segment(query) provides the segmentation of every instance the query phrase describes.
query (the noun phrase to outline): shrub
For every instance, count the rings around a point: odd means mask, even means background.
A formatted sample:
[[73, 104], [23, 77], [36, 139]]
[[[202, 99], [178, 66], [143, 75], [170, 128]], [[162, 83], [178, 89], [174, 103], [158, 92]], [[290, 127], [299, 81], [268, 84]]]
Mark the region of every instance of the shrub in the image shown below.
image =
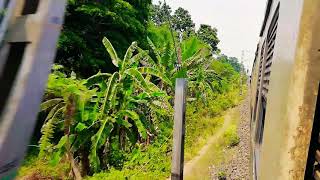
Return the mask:
[[226, 143], [229, 147], [233, 147], [239, 144], [240, 140], [240, 139], [237, 133], [237, 127], [234, 125], [233, 125], [229, 127], [224, 134], [224, 138]]
[[227, 179], [226, 176], [227, 176], [225, 172], [223, 171], [219, 171], [217, 175], [219, 180], [226, 180]]

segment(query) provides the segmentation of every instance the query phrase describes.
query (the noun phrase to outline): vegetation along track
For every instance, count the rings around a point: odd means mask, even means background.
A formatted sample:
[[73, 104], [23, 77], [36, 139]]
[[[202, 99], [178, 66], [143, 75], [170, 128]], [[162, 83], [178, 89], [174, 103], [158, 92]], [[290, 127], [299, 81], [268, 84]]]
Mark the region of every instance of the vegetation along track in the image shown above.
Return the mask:
[[[130, 0], [118, 0], [116, 1], [68, 1], [67, 11], [60, 38], [55, 62], [48, 80], [37, 122], [27, 155], [18, 173], [20, 179], [63, 179], [72, 179], [81, 176], [76, 172], [80, 171], [82, 177], [90, 180], [103, 179], [166, 179], [170, 174], [172, 143], [174, 83], [177, 77], [188, 77], [188, 98], [192, 99], [186, 109], [186, 159], [191, 159], [223, 125], [223, 118], [218, 116], [239, 102], [239, 82], [245, 82], [246, 77], [240, 75], [244, 66], [235, 58], [224, 55], [212, 56], [218, 52], [217, 45], [219, 41], [216, 28], [203, 24], [195, 31], [195, 25], [189, 12], [181, 7], [172, 12], [170, 6], [164, 4], [152, 5], [152, 1]], [[202, 165], [198, 174], [210, 175], [208, 168], [211, 164], [209, 160], [223, 157], [223, 145], [212, 143], [206, 152], [199, 161]], [[176, 63], [177, 53], [181, 59], [181, 68], [177, 68]], [[236, 126], [232, 125], [231, 133], [236, 136]], [[169, 20], [177, 27], [171, 28]], [[179, 36], [180, 32], [184, 32], [181, 40]], [[212, 146], [217, 152], [212, 152]], [[182, 51], [177, 51], [177, 46]]]
[[190, 161], [185, 164], [184, 169], [184, 177], [185, 175], [188, 179], [188, 176], [193, 176], [194, 173], [199, 174], [197, 173], [202, 171], [201, 170], [202, 167], [199, 168], [199, 164], [202, 158], [204, 158], [210, 151], [211, 145], [217, 142], [223, 135], [223, 134], [231, 123], [232, 119], [231, 115], [230, 114], [234, 112], [231, 112], [236, 110], [237, 109], [232, 109], [228, 111], [224, 117], [224, 122], [222, 127], [211, 137], [209, 139], [206, 145], [202, 147], [197, 156]]
[[223, 163], [216, 167], [212, 166], [211, 170], [212, 179], [219, 179], [219, 176], [224, 176], [224, 178], [233, 180], [236, 179], [250, 179], [250, 168], [249, 170], [250, 164], [250, 129], [249, 106], [249, 98], [247, 97], [239, 107], [240, 115], [240, 120], [238, 128], [238, 134], [240, 138], [240, 142], [237, 146], [229, 151], [233, 151], [231, 159], [225, 163]]

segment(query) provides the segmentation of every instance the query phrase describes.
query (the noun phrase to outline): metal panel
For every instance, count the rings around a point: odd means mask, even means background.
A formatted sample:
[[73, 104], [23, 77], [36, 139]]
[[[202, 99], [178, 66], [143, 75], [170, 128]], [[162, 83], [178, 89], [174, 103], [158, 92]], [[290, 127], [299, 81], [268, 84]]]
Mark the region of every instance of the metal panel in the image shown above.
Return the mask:
[[[56, 45], [63, 21], [66, 0], [42, 0], [39, 5], [38, 10], [35, 14], [22, 16], [21, 12], [25, 4], [25, 0], [18, 0], [14, 11], [14, 15], [9, 23], [9, 27], [8, 31], [19, 36], [10, 39], [10, 35], [7, 36], [5, 43], [1, 50], [9, 48], [12, 42], [26, 43], [23, 55], [19, 66], [16, 73], [12, 75], [12, 86], [1, 81], [1, 93], [6, 85], [10, 90], [7, 96], [0, 102], [3, 109], [0, 116], [0, 179], [4, 177], [12, 177], [22, 160], [34, 128], [36, 122], [36, 118], [47, 79], [54, 57], [56, 49]], [[7, 62], [3, 65], [9, 64], [13, 60], [6, 57], [5, 53], [1, 53], [1, 62]], [[26, 22], [35, 22], [29, 24]]]
[[267, 40], [266, 61], [264, 71], [264, 78], [263, 85], [264, 91], [263, 89], [262, 94], [267, 100], [267, 95], [269, 87], [269, 83], [271, 71], [272, 61], [274, 53], [274, 50], [276, 37], [278, 25], [279, 14], [279, 10], [280, 4], [278, 4], [277, 8], [273, 16], [273, 18], [270, 24], [267, 36]]

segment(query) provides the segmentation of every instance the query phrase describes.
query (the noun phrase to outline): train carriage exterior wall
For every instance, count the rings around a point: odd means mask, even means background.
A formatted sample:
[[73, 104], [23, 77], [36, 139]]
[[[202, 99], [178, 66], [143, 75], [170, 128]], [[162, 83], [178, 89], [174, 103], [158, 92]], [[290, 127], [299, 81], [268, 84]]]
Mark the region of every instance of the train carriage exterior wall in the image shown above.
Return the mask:
[[[253, 168], [252, 178], [265, 180], [276, 179], [282, 180], [287, 179], [305, 179], [306, 169], [314, 168], [314, 166], [307, 166], [308, 154], [310, 157], [314, 156], [314, 152], [309, 152], [309, 148], [312, 143], [311, 138], [311, 133], [313, 126], [316, 107], [320, 77], [320, 0], [269, 0], [263, 27], [260, 34], [260, 39], [257, 50], [255, 62], [253, 67], [251, 83], [251, 99], [250, 103], [252, 122], [251, 120], [252, 150], [252, 170]], [[276, 34], [273, 36], [274, 29]]]

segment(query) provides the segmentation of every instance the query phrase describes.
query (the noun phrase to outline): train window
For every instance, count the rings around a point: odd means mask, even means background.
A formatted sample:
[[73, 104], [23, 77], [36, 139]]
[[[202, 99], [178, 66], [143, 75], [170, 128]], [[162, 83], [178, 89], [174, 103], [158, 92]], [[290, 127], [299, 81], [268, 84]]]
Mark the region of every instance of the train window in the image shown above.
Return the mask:
[[8, 57], [3, 69], [3, 72], [1, 72], [0, 81], [2, 85], [0, 91], [2, 95], [0, 97], [0, 114], [1, 114], [5, 105], [7, 99], [9, 95], [14, 81], [17, 74], [19, 70], [20, 65], [22, 61], [24, 52], [27, 44], [26, 42], [17, 42], [15, 43], [10, 43], [10, 45]]
[[23, 7], [22, 15], [35, 14], [38, 8], [39, 2], [39, 0], [25, 0], [24, 9]]
[[260, 127], [259, 140], [259, 144], [262, 144], [263, 135], [264, 131], [265, 118], [266, 112], [266, 102], [265, 98], [262, 98], [262, 101], [261, 106], [262, 106], [260, 115], [259, 120], [260, 124], [261, 123]]
[[257, 88], [260, 88], [261, 83], [262, 79], [262, 75], [263, 65], [264, 59], [265, 49], [266, 39], [262, 45], [260, 55], [259, 69], [258, 78], [258, 83]]
[[314, 176], [320, 172], [320, 147], [319, 139], [320, 125], [320, 88], [318, 91], [318, 94], [316, 106], [314, 117], [313, 125], [311, 135], [310, 144], [309, 149], [308, 156], [305, 173], [305, 177], [304, 178], [305, 180], [314, 179]]
[[259, 117], [257, 124], [256, 132], [255, 141], [257, 144], [262, 144], [263, 134], [265, 121], [266, 109], [266, 100], [263, 96], [261, 99], [260, 110], [260, 112], [258, 114], [258, 119]]

